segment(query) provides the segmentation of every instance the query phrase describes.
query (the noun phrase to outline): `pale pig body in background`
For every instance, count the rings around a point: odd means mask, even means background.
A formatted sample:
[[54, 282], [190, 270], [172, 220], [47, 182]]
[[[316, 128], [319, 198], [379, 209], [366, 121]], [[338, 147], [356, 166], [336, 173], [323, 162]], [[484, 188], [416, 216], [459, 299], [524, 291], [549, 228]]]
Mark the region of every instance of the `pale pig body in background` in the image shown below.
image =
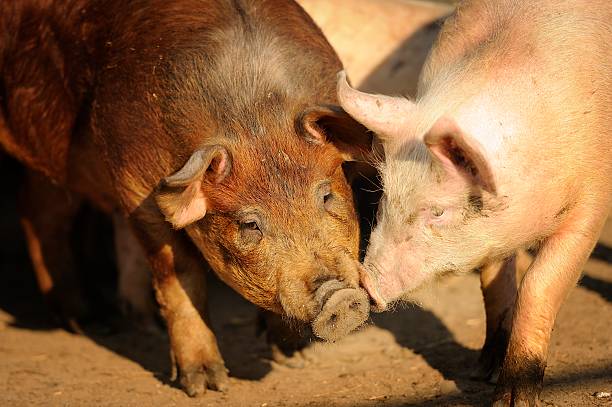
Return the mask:
[[[536, 4], [527, 1], [465, 2], [446, 23], [423, 71], [416, 103], [402, 98], [364, 94], [351, 89], [341, 77], [339, 88], [340, 103], [352, 115], [380, 136], [386, 153], [381, 169], [385, 193], [365, 261], [363, 282], [380, 309], [399, 297], [446, 273], [480, 269], [487, 314], [487, 341], [490, 350], [498, 350], [486, 366], [488, 375], [503, 360], [495, 395], [496, 405], [534, 405], [540, 392], [550, 335], [559, 308], [570, 288], [574, 286], [608, 215], [612, 193], [612, 138], [609, 127], [612, 116], [612, 53], [610, 49], [612, 5], [608, 2], [547, 0]], [[515, 283], [515, 252], [529, 246], [539, 251], [520, 283]]]

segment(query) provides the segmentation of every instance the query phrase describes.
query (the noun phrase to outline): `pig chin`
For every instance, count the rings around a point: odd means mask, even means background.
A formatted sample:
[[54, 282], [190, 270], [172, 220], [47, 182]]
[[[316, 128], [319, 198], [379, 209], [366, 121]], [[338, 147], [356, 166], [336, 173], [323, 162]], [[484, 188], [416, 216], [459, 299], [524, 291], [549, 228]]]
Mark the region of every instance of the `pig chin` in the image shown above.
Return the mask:
[[353, 278], [349, 275], [340, 272], [336, 275], [332, 270], [328, 270], [329, 274], [320, 275], [317, 280], [325, 280], [310, 288], [310, 284], [305, 283], [293, 278], [280, 284], [279, 297], [283, 310], [286, 314], [311, 323], [313, 332], [317, 337], [329, 341], [335, 341], [340, 339], [363, 324], [368, 317], [370, 309], [368, 294], [357, 284], [357, 273], [359, 265], [357, 261], [353, 261]]

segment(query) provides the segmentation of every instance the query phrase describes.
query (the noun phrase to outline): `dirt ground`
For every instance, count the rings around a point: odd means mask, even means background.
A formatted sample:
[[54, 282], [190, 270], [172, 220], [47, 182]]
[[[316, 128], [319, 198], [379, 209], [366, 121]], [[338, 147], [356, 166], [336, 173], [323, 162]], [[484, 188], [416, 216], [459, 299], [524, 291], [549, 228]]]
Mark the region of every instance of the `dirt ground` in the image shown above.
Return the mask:
[[[17, 166], [0, 158], [0, 178], [5, 181], [0, 201], [0, 406], [79, 406], [84, 405], [107, 406], [364, 406], [484, 406], [494, 390], [491, 385], [470, 380], [469, 375], [484, 339], [484, 313], [477, 274], [448, 278], [419, 298], [423, 306], [407, 305], [392, 312], [374, 315], [364, 328], [335, 344], [314, 343], [288, 361], [292, 367], [274, 362], [264, 336], [256, 336], [257, 309], [212, 277], [210, 311], [221, 349], [232, 377], [231, 387], [226, 394], [210, 391], [199, 399], [190, 399], [169, 380], [169, 347], [165, 334], [137, 332], [117, 318], [113, 308], [115, 276], [112, 261], [100, 254], [109, 252], [108, 242], [90, 239], [99, 250], [83, 251], [81, 262], [85, 283], [95, 303], [101, 304], [97, 321], [86, 328], [85, 336], [71, 334], [57, 327], [38, 293], [17, 219], [13, 197], [18, 185]], [[600, 242], [587, 266], [580, 284], [572, 292], [561, 310], [552, 338], [542, 398], [545, 406], [612, 406], [612, 397], [598, 398], [596, 392], [612, 392], [612, 222], [610, 217]], [[85, 213], [81, 227], [109, 235], [108, 225]], [[416, 81], [406, 82], [418, 65], [404, 67], [402, 82], [409, 93]], [[382, 88], [381, 82], [375, 75], [362, 81], [363, 87]], [[429, 44], [435, 33], [425, 32], [417, 44]], [[414, 56], [414, 46], [407, 42], [400, 50]], [[392, 67], [398, 66], [396, 55], [384, 63]], [[387, 68], [378, 71], [387, 76]]]

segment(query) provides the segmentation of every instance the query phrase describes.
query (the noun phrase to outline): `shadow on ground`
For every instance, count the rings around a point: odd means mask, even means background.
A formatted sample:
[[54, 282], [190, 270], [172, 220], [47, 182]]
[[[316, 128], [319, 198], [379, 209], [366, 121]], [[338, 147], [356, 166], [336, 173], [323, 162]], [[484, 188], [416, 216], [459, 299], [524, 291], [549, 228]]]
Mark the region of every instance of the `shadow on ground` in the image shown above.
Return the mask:
[[376, 314], [372, 319], [376, 325], [391, 332], [398, 344], [409, 349], [423, 357], [431, 367], [439, 371], [446, 380], [454, 380], [459, 389], [469, 392], [482, 389], [482, 384], [469, 379], [470, 368], [475, 365], [479, 352], [465, 347], [456, 341], [449, 330], [432, 312], [415, 306], [409, 308], [400, 312]]
[[[589, 383], [598, 381], [612, 377], [612, 366], [605, 366], [601, 365], [588, 369], [571, 371], [561, 374], [546, 377], [544, 383], [544, 392], [541, 398], [546, 399], [546, 389], [553, 389], [557, 386], [565, 385], [570, 388], [575, 389], [583, 387]], [[484, 407], [489, 405], [488, 396], [483, 397], [483, 394], [478, 394], [474, 392], [471, 394], [464, 392], [460, 394], [454, 394], [434, 397], [423, 401], [387, 400], [383, 405], [391, 407], [428, 407], [451, 406], [457, 405], [462, 406]], [[371, 406], [372, 402], [364, 402], [361, 404], [356, 402], [355, 406], [363, 405]], [[608, 405], [603, 400], [601, 405]], [[550, 405], [547, 403], [541, 403], [544, 405]]]
[[587, 275], [583, 275], [579, 283], [580, 286], [598, 294], [604, 299], [609, 302], [612, 302], [612, 283]]

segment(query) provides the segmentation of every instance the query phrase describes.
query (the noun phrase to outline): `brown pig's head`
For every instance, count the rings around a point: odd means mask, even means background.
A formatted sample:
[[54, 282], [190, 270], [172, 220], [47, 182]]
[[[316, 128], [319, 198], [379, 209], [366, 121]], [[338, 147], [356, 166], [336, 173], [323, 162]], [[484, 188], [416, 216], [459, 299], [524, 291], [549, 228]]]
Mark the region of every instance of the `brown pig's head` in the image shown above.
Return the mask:
[[[197, 149], [182, 168], [165, 179], [157, 197], [158, 205], [168, 221], [177, 229], [184, 228], [219, 277], [250, 301], [264, 308], [312, 323], [315, 334], [325, 339], [335, 340], [363, 323], [369, 312], [369, 302], [366, 294], [359, 286], [359, 270], [358, 257], [359, 229], [351, 190], [343, 170], [343, 162], [354, 159], [369, 148], [370, 137], [366, 129], [337, 107], [319, 106], [301, 109], [289, 118], [253, 127], [248, 131], [243, 127], [233, 129], [234, 137], [218, 139]], [[345, 140], [344, 135], [351, 135], [352, 141]]]

